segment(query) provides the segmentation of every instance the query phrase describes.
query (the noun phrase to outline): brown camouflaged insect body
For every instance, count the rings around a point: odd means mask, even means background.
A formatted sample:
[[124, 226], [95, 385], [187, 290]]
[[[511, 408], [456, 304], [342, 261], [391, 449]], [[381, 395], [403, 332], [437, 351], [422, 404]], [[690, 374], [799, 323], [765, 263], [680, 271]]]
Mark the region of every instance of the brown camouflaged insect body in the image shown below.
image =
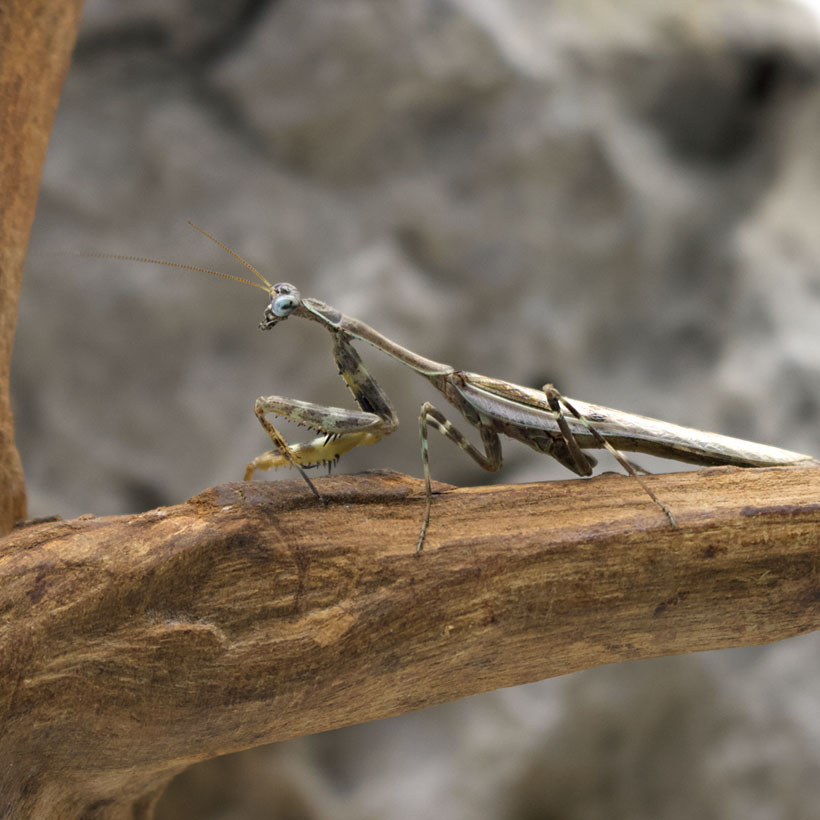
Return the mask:
[[[544, 385], [540, 391], [468, 371], [462, 371], [411, 352], [364, 323], [316, 299], [302, 298], [297, 288], [289, 283], [270, 284], [255, 268], [210, 234], [189, 223], [253, 272], [260, 282], [190, 265], [114, 254], [89, 254], [93, 256], [140, 261], [214, 274], [265, 290], [270, 300], [259, 328], [269, 330], [292, 316], [320, 323], [333, 335], [333, 357], [360, 410], [351, 410], [276, 396], [259, 397], [254, 412], [276, 447], [248, 463], [244, 479], [251, 479], [256, 471], [289, 465], [297, 468], [316, 497], [324, 501], [303, 468], [333, 462], [357, 446], [376, 443], [396, 429], [399, 421], [388, 397], [367, 370], [351, 342], [364, 340], [429, 380], [479, 434], [484, 452], [475, 446], [430, 402], [422, 404], [419, 420], [426, 491], [425, 512], [416, 551], [421, 550], [429, 523], [432, 499], [427, 438], [428, 427], [434, 427], [488, 471], [499, 470], [503, 461], [499, 435], [508, 436], [552, 457], [580, 476], [590, 475], [596, 462], [585, 450], [605, 447], [638, 482], [675, 527], [673, 513], [657, 498], [621, 451], [638, 452], [703, 465], [733, 465], [742, 467], [815, 465], [819, 462], [810, 456], [681, 426], [564, 397], [551, 385]], [[321, 433], [311, 442], [288, 444], [266, 415], [278, 415]]]

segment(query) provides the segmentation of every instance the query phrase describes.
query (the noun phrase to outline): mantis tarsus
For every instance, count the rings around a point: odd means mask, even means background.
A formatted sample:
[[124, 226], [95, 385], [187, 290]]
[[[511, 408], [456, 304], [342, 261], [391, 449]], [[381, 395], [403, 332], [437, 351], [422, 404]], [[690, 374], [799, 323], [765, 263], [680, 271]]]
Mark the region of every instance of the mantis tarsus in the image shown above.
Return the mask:
[[[552, 385], [545, 385], [540, 391], [439, 363], [408, 350], [361, 321], [344, 314], [317, 299], [303, 297], [291, 283], [271, 284], [251, 265], [206, 231], [189, 223], [255, 274], [259, 282], [208, 269], [160, 260], [114, 254], [91, 254], [101, 257], [152, 263], [217, 275], [265, 290], [271, 298], [259, 327], [267, 331], [291, 317], [315, 321], [331, 332], [334, 359], [360, 410], [351, 410], [276, 396], [259, 397], [254, 412], [276, 447], [249, 462], [243, 478], [250, 480], [255, 472], [287, 465], [297, 467], [317, 499], [326, 503], [303, 468], [333, 462], [357, 446], [375, 443], [396, 430], [399, 421], [390, 400], [366, 368], [351, 342], [362, 339], [429, 380], [479, 433], [484, 452], [475, 446], [430, 402], [422, 404], [419, 419], [426, 494], [425, 510], [415, 553], [421, 552], [429, 525], [432, 501], [427, 432], [432, 426], [467, 453], [480, 466], [491, 472], [500, 469], [502, 462], [500, 433], [554, 458], [579, 476], [590, 476], [597, 460], [584, 450], [606, 448], [641, 485], [675, 527], [673, 514], [653, 493], [621, 451], [638, 452], [701, 465], [730, 465], [748, 467], [818, 464], [814, 457], [685, 427], [568, 398], [561, 395]], [[321, 433], [313, 441], [289, 445], [266, 416], [276, 414]]]

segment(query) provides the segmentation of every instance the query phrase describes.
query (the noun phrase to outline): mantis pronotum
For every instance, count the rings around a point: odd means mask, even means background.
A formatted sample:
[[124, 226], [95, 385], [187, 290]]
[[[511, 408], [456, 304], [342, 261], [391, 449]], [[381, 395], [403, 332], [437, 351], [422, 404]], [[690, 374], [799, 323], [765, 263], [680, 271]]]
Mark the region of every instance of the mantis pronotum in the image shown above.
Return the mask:
[[[439, 363], [408, 350], [361, 321], [348, 316], [318, 300], [304, 297], [289, 283], [270, 284], [260, 272], [218, 240], [194, 224], [189, 223], [254, 273], [259, 282], [196, 266], [145, 258], [102, 253], [91, 256], [145, 262], [208, 273], [260, 288], [271, 297], [259, 329], [269, 330], [292, 316], [316, 322], [331, 332], [334, 359], [360, 410], [356, 411], [276, 396], [259, 397], [254, 412], [276, 447], [255, 458], [247, 465], [244, 478], [249, 481], [255, 472], [287, 465], [296, 467], [317, 499], [326, 503], [303, 468], [332, 463], [357, 446], [375, 443], [396, 430], [399, 421], [390, 400], [366, 368], [351, 342], [362, 339], [429, 380], [479, 433], [484, 451], [476, 447], [430, 402], [422, 404], [419, 420], [426, 495], [425, 510], [415, 553], [421, 552], [429, 525], [432, 501], [427, 432], [432, 426], [467, 453], [480, 467], [493, 472], [502, 466], [501, 433], [554, 458], [579, 476], [590, 476], [597, 460], [584, 451], [590, 448], [606, 448], [632, 476], [636, 478], [673, 525], [677, 525], [671, 512], [653, 493], [621, 451], [639, 452], [701, 465], [730, 465], [748, 467], [818, 464], [811, 456], [685, 427], [568, 398], [561, 395], [552, 385], [544, 385], [540, 391]], [[320, 432], [313, 441], [289, 445], [266, 416], [272, 413]]]

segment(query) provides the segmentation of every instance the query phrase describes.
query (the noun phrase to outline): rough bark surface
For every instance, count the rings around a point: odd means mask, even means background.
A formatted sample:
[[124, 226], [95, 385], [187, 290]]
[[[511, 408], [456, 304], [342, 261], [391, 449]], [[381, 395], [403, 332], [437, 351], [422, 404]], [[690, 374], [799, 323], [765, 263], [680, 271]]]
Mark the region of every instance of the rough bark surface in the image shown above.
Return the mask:
[[26, 501], [22, 467], [15, 443], [9, 388], [10, 364], [25, 252], [34, 215], [40, 177], [48, 140], [70, 59], [82, 6], [81, 0], [7, 0], [0, 9], [0, 192], [0, 361], [0, 533], [9, 532], [14, 522], [25, 515]]
[[316, 482], [332, 503], [319, 508], [301, 482], [227, 484], [208, 490], [180, 505], [131, 516], [51, 521], [20, 526], [0, 543], [0, 813], [10, 818], [149, 818], [161, 789], [173, 775], [198, 760], [279, 740], [397, 714], [473, 694], [622, 660], [769, 642], [820, 628], [820, 470], [802, 468], [757, 470], [715, 469], [647, 478], [679, 518], [675, 530], [632, 479], [609, 474], [591, 480], [450, 490], [436, 497], [427, 547], [419, 557], [413, 552], [423, 506], [421, 481], [392, 473], [330, 478]]

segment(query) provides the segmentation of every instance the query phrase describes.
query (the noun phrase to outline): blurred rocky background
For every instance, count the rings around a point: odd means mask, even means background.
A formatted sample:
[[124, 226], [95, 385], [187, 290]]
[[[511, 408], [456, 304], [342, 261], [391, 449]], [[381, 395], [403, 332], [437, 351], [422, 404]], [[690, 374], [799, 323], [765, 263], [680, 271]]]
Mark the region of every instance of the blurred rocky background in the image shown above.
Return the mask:
[[[135, 512], [181, 501], [205, 487], [240, 478], [246, 461], [270, 446], [251, 411], [257, 395], [273, 393], [330, 404], [353, 406], [332, 362], [328, 337], [312, 324], [257, 331], [266, 300], [260, 291], [200, 274], [73, 256], [79, 250], [155, 256], [244, 275], [237, 263], [186, 225], [192, 219], [260, 268], [271, 281], [287, 280], [431, 358], [536, 387], [549, 380], [572, 397], [820, 455], [820, 10], [797, 0], [715, 0], [708, 2], [565, 0], [252, 0], [230, 4], [201, 0], [89, 1], [46, 165], [16, 339], [13, 392], [32, 515]], [[641, 818], [817, 818], [820, 799], [820, 642], [808, 636], [772, 646], [619, 665], [474, 698], [421, 713], [293, 741], [201, 764], [176, 780], [160, 806], [162, 820], [226, 820], [435, 817], [444, 820]], [[392, 439], [343, 458], [341, 471], [387, 467], [421, 475], [416, 412], [426, 398], [446, 407], [418, 378], [378, 353], [361, 350], [404, 422]], [[505, 442], [506, 468], [499, 477], [483, 473], [448, 441], [431, 439], [433, 476], [456, 484], [567, 478], [566, 471], [520, 446]]]

